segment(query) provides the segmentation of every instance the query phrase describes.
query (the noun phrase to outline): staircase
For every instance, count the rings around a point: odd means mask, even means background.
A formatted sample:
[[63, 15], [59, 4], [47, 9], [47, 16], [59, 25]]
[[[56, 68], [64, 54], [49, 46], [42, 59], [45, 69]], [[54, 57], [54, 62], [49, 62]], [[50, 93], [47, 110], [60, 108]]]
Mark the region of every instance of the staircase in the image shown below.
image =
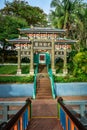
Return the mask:
[[27, 130], [63, 130], [59, 120], [58, 121], [57, 112], [57, 101], [53, 99], [52, 100], [51, 84], [49, 76], [47, 72], [47, 69], [45, 65], [39, 65], [39, 69], [38, 67], [39, 73], [37, 75], [37, 82], [36, 87], [37, 85], [36, 92], [36, 99], [34, 100], [32, 100], [32, 118], [29, 123]]
[[39, 74], [37, 77], [37, 84], [36, 95], [36, 99], [52, 99], [51, 85], [50, 80], [48, 76], [48, 74]]
[[38, 75], [37, 76], [37, 84], [36, 95], [36, 99], [52, 99], [51, 85], [50, 79], [48, 73], [47, 74], [47, 69], [46, 65], [39, 65], [38, 71], [39, 71]]
[[38, 73], [47, 73], [47, 69], [46, 65], [39, 65]]

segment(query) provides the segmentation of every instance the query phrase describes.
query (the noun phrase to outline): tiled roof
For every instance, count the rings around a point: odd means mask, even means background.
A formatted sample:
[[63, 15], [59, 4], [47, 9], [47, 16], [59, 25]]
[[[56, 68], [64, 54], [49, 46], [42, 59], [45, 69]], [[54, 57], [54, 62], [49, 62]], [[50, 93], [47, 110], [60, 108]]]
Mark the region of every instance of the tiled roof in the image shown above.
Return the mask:
[[[30, 39], [29, 41], [28, 37], [23, 37], [19, 38], [7, 40], [9, 43], [30, 43]], [[65, 44], [63, 43], [69, 44], [73, 44], [77, 42], [77, 41], [69, 39], [61, 38], [57, 38], [59, 39], [55, 39], [55, 43], [58, 44], [56, 43], [61, 44]], [[41, 40], [40, 39], [36, 39], [37, 43], [38, 42], [40, 41], [40, 43], [42, 41], [43, 43], [45, 41], [46, 42], [51, 42], [51, 39], [46, 39], [44, 40], [44, 38], [43, 41], [42, 40], [41, 38]]]
[[63, 33], [67, 31], [63, 29], [49, 28], [42, 28], [38, 27], [35, 27], [31, 28], [20, 29], [18, 30], [22, 33]]
[[14, 39], [6, 40], [10, 43], [26, 43], [24, 42], [29, 43], [30, 43], [29, 39], [25, 38], [27, 39], [19, 38], [21, 39], [18, 38]]
[[61, 43], [61, 44], [66, 43], [73, 44], [71, 43], [76, 43], [78, 41], [69, 39], [62, 38], [58, 38], [57, 40], [56, 38], [56, 43]]

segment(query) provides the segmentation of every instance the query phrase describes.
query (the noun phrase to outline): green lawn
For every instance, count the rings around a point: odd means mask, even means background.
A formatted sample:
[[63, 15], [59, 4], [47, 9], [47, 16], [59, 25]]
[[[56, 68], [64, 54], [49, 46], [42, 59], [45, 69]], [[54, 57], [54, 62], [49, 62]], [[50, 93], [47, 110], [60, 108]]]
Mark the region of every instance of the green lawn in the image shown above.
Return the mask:
[[32, 76], [1, 76], [0, 79], [0, 83], [32, 83], [34, 81], [34, 77]]
[[[17, 72], [17, 65], [2, 65], [4, 66], [0, 66], [0, 74], [16, 74]], [[28, 74], [29, 72], [29, 65], [22, 65], [21, 68], [23, 74]]]
[[[0, 79], [0, 83], [32, 83], [34, 79], [33, 76], [1, 76]], [[17, 65], [2, 65], [4, 66], [0, 66], [0, 74], [16, 74], [17, 72]], [[21, 65], [22, 74], [29, 74], [29, 65]]]

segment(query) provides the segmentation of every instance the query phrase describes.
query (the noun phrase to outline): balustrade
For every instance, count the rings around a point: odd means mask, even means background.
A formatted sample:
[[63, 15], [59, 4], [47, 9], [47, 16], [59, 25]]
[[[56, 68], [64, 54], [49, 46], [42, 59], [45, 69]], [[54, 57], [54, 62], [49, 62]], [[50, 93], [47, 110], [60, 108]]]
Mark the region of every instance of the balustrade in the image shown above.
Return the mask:
[[72, 114], [74, 113], [72, 112], [71, 111], [66, 105], [65, 103], [64, 105], [63, 99], [60, 97], [58, 100], [58, 116], [60, 120], [62, 126], [64, 130], [87, 130], [87, 124], [83, 124], [76, 116], [77, 115]]
[[[5, 126], [4, 128], [3, 126], [3, 130], [14, 130], [12, 129], [17, 130], [25, 130], [26, 129], [31, 118], [31, 101], [32, 100], [28, 99], [27, 98], [26, 103], [15, 115], [15, 116], [12, 117]], [[6, 104], [3, 103], [3, 105], [4, 105], [6, 109], [5, 108], [5, 112], [4, 115], [5, 113], [6, 117], [9, 112], [8, 110], [7, 112], [7, 107], [5, 106], [11, 105], [11, 102], [6, 103], [8, 104], [4, 103]], [[22, 104], [23, 106], [24, 102], [19, 101], [21, 102], [19, 103], [20, 102], [12, 103], [12, 105], [16, 105], [17, 103], [17, 105]]]

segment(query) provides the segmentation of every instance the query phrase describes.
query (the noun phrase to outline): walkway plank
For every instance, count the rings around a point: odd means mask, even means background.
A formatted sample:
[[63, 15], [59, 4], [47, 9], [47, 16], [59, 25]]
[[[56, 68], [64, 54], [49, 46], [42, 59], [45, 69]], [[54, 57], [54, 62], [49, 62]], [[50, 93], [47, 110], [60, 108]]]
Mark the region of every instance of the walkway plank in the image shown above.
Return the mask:
[[37, 100], [33, 100], [32, 103], [32, 117], [57, 117], [57, 101], [52, 99], [35, 99]]
[[32, 103], [32, 118], [29, 123], [27, 130], [63, 130], [59, 120], [58, 121], [57, 114], [57, 101], [52, 99], [35, 99], [37, 100], [33, 100]]
[[58, 118], [32, 118], [27, 129], [28, 130], [64, 130], [62, 128], [59, 120], [56, 119]]

